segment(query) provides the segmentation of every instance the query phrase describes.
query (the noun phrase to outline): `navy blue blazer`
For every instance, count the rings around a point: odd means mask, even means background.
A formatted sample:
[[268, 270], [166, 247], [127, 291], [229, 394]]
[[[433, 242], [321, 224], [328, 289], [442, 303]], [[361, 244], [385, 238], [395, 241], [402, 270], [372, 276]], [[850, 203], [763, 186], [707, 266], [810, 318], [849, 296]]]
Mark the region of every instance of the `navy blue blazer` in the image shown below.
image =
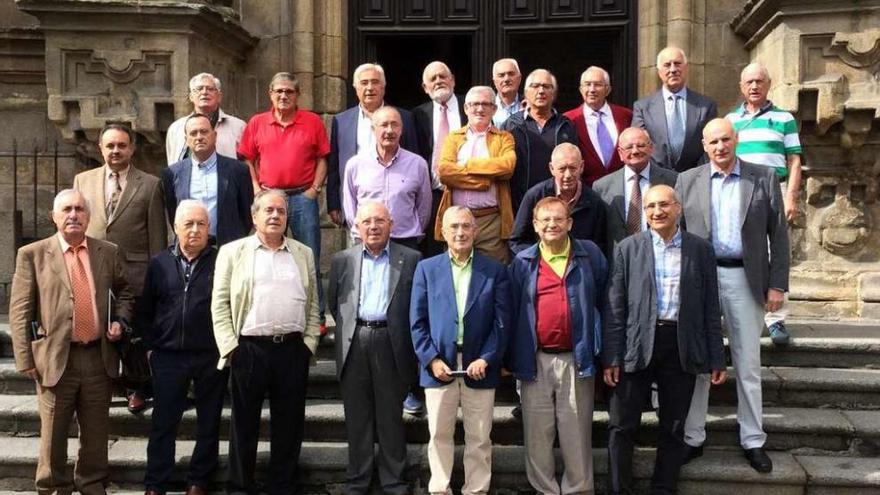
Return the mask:
[[[218, 179], [216, 240], [218, 246], [248, 236], [253, 226], [251, 211], [254, 196], [253, 187], [249, 170], [245, 164], [237, 160], [217, 154], [217, 173]], [[190, 199], [191, 170], [192, 162], [189, 157], [170, 166], [162, 171], [162, 180], [169, 223], [173, 226], [177, 206], [182, 200]]]
[[[328, 211], [342, 210], [342, 179], [344, 175], [345, 166], [349, 159], [357, 154], [357, 130], [359, 105], [356, 105], [336, 115], [332, 120], [330, 140], [331, 153], [328, 157], [328, 166], [327, 189], [326, 194]], [[400, 114], [403, 128], [400, 143], [401, 147], [414, 153], [419, 153], [416, 131], [413, 115], [409, 111], [399, 107], [395, 107]]]
[[[410, 313], [413, 346], [420, 365], [420, 386], [427, 388], [440, 387], [448, 384], [434, 378], [430, 370], [430, 362], [437, 357], [456, 370], [457, 308], [452, 279], [451, 261], [448, 252], [438, 255], [419, 262], [414, 275]], [[482, 357], [489, 364], [485, 379], [477, 381], [464, 377], [467, 387], [484, 389], [495, 388], [499, 383], [501, 363], [506, 346], [506, 337], [510, 320], [510, 289], [507, 271], [503, 265], [487, 257], [475, 252], [473, 256], [472, 275], [464, 315], [464, 331], [462, 355], [462, 370], [473, 361]]]

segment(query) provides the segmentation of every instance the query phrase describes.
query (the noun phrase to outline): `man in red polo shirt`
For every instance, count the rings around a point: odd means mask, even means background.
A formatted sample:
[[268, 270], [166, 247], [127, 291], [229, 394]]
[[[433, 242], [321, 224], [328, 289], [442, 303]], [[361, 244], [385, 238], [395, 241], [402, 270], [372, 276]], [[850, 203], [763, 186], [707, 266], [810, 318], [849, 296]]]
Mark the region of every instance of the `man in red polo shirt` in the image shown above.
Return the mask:
[[[269, 86], [269, 94], [273, 108], [266, 112], [254, 115], [247, 124], [237, 151], [238, 155], [243, 157], [250, 169], [255, 194], [264, 189], [281, 189], [288, 195], [288, 221], [293, 238], [309, 246], [314, 254], [317, 276], [320, 281], [320, 234], [318, 197], [324, 184], [327, 173], [327, 157], [330, 152], [330, 146], [322, 120], [317, 114], [297, 108], [297, 101], [300, 91], [299, 82], [293, 74], [286, 72], [279, 72], [272, 77]], [[323, 291], [318, 283], [319, 306], [323, 321], [324, 308]]]

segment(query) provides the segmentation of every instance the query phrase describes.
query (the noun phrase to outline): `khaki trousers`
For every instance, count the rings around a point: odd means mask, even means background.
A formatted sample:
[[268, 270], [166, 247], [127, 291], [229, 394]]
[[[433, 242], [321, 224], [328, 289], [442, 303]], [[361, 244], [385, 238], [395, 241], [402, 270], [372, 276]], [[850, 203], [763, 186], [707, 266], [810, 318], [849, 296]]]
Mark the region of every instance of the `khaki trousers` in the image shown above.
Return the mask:
[[447, 386], [425, 389], [426, 408], [430, 437], [427, 450], [431, 476], [428, 487], [429, 493], [448, 493], [453, 468], [454, 454], [454, 435], [458, 409], [460, 404], [462, 413], [465, 441], [463, 460], [465, 476], [462, 495], [487, 494], [490, 486], [492, 453], [490, 437], [492, 426], [495, 389], [476, 389], [467, 387], [464, 383], [464, 379], [455, 379]]
[[[537, 373], [535, 381], [522, 381], [522, 405], [527, 478], [537, 493], [544, 495], [575, 494], [594, 494], [591, 438], [594, 397], [594, 377], [578, 378], [576, 367], [572, 353], [551, 354], [538, 351], [536, 355]], [[553, 445], [557, 432], [564, 466], [561, 483], [557, 482]]]
[[[105, 494], [104, 484], [108, 476], [108, 425], [112, 383], [105, 370], [100, 345], [89, 348], [71, 346], [66, 368], [59, 382], [53, 388], [36, 385], [41, 423], [40, 452], [36, 473], [36, 486], [38, 494], [68, 494], [76, 490], [85, 495]], [[72, 478], [67, 467], [68, 434], [74, 414], [79, 428], [79, 450]]]
[[478, 229], [474, 244], [474, 248], [481, 253], [507, 266], [510, 259], [510, 252], [506, 240], [501, 238], [501, 216], [499, 212], [475, 218]]

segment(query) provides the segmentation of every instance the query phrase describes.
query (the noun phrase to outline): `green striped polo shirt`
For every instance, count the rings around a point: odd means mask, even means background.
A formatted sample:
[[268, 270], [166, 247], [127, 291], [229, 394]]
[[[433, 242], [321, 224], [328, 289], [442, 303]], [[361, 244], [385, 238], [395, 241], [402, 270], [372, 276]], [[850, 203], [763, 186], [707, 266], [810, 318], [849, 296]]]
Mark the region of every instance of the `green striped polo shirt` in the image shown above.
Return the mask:
[[739, 158], [749, 162], [774, 167], [781, 181], [787, 178], [786, 155], [801, 154], [802, 150], [799, 139], [797, 123], [792, 114], [778, 108], [768, 100], [762, 108], [755, 114], [749, 114], [744, 103], [726, 115], [725, 118], [731, 122], [737, 134], [738, 142], [736, 153]]

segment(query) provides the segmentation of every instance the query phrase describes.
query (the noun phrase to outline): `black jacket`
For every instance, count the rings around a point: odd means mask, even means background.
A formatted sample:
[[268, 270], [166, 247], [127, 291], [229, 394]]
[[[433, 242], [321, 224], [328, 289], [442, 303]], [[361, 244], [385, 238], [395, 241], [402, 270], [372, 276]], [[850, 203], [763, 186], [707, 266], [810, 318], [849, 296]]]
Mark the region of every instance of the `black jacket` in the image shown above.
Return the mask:
[[211, 311], [211, 298], [217, 249], [210, 245], [191, 263], [188, 283], [186, 279], [186, 271], [179, 248], [175, 245], [152, 257], [147, 273], [143, 293], [137, 304], [135, 327], [143, 336], [149, 350], [182, 351], [217, 351], [213, 330]]

